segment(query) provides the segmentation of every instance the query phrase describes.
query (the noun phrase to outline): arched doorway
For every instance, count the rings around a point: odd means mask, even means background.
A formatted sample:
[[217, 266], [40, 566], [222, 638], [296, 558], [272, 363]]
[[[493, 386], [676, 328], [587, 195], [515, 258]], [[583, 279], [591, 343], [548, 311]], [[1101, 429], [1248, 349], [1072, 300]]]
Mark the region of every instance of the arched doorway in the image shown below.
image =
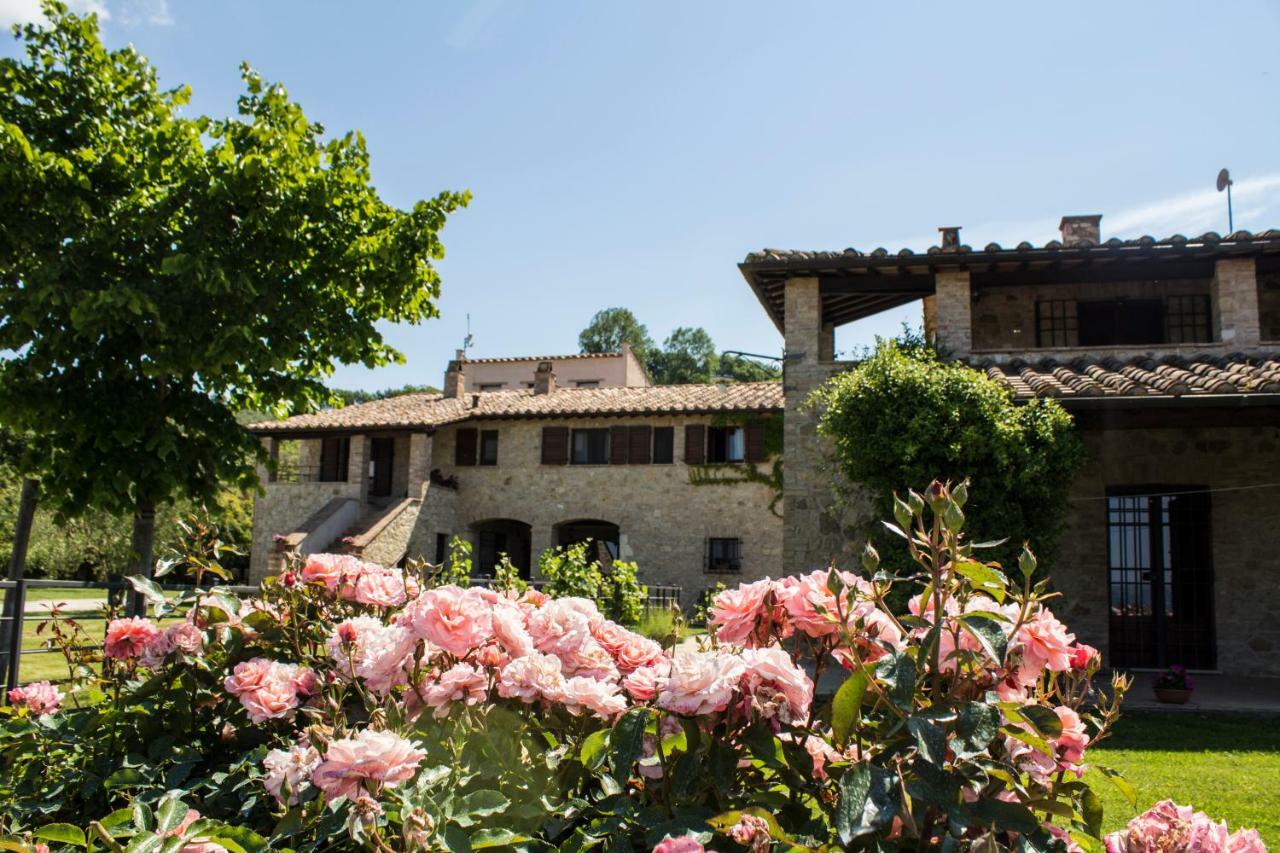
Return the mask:
[[476, 549], [473, 558], [473, 574], [479, 577], [492, 577], [502, 554], [506, 554], [523, 579], [529, 579], [531, 575], [531, 525], [512, 519], [491, 519], [471, 524], [471, 529], [475, 536]]
[[598, 562], [607, 569], [620, 555], [620, 531], [618, 525], [602, 520], [580, 519], [561, 523], [555, 527], [555, 541], [558, 546], [566, 546], [584, 542], [589, 543], [587, 557]]

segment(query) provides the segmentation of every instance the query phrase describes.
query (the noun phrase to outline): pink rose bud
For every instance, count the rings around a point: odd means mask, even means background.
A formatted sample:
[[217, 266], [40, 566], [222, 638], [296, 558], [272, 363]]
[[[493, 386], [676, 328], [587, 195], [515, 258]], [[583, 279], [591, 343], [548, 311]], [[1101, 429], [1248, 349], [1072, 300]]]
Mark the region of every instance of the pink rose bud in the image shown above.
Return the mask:
[[355, 643], [357, 639], [357, 630], [355, 626], [349, 622], [344, 622], [338, 628], [338, 635], [340, 640], [344, 646], [349, 646]]

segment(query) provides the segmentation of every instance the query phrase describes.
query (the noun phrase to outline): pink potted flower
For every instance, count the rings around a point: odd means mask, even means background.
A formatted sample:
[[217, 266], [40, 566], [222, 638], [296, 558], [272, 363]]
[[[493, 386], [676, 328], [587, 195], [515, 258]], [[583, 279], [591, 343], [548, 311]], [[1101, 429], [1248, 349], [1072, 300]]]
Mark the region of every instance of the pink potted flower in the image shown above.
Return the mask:
[[1169, 704], [1185, 704], [1190, 698], [1194, 689], [1194, 681], [1184, 666], [1176, 664], [1171, 666], [1155, 680], [1153, 685], [1155, 694], [1159, 702]]

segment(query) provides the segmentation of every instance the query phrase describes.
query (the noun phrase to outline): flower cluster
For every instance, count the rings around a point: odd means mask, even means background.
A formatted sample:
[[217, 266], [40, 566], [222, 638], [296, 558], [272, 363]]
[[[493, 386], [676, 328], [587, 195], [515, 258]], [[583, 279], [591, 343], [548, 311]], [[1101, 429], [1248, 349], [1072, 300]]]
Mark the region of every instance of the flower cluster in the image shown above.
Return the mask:
[[1165, 800], [1158, 803], [1146, 812], [1134, 818], [1125, 829], [1108, 835], [1105, 840], [1106, 853], [1179, 853], [1195, 851], [1221, 851], [1225, 853], [1265, 853], [1266, 848], [1256, 830], [1246, 829], [1230, 832], [1225, 822], [1214, 822], [1203, 812]]
[[140, 617], [113, 619], [107, 627], [103, 654], [108, 658], [124, 661], [137, 661], [140, 665], [150, 668], [158, 668], [175, 652], [195, 657], [200, 656], [204, 652], [205, 639], [203, 631], [192, 622], [187, 621], [176, 624], [162, 631], [152, 620]]
[[32, 713], [40, 715], [57, 713], [64, 697], [61, 691], [48, 681], [41, 681], [32, 683], [10, 690], [7, 695], [10, 705], [25, 708]]

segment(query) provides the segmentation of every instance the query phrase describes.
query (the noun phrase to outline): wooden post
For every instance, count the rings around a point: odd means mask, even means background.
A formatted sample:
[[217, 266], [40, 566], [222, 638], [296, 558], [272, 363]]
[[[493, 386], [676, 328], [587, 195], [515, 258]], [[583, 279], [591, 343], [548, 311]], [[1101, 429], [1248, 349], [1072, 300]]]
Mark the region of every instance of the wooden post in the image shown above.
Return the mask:
[[[28, 477], [23, 480], [7, 575], [7, 580], [17, 582], [24, 577], [30, 535], [38, 498], [39, 481]], [[9, 688], [16, 685], [17, 671], [17, 659], [21, 645], [24, 598], [18, 588], [6, 590], [4, 596], [3, 615], [6, 621], [0, 623], [0, 660], [4, 661], [4, 670], [8, 675]]]

